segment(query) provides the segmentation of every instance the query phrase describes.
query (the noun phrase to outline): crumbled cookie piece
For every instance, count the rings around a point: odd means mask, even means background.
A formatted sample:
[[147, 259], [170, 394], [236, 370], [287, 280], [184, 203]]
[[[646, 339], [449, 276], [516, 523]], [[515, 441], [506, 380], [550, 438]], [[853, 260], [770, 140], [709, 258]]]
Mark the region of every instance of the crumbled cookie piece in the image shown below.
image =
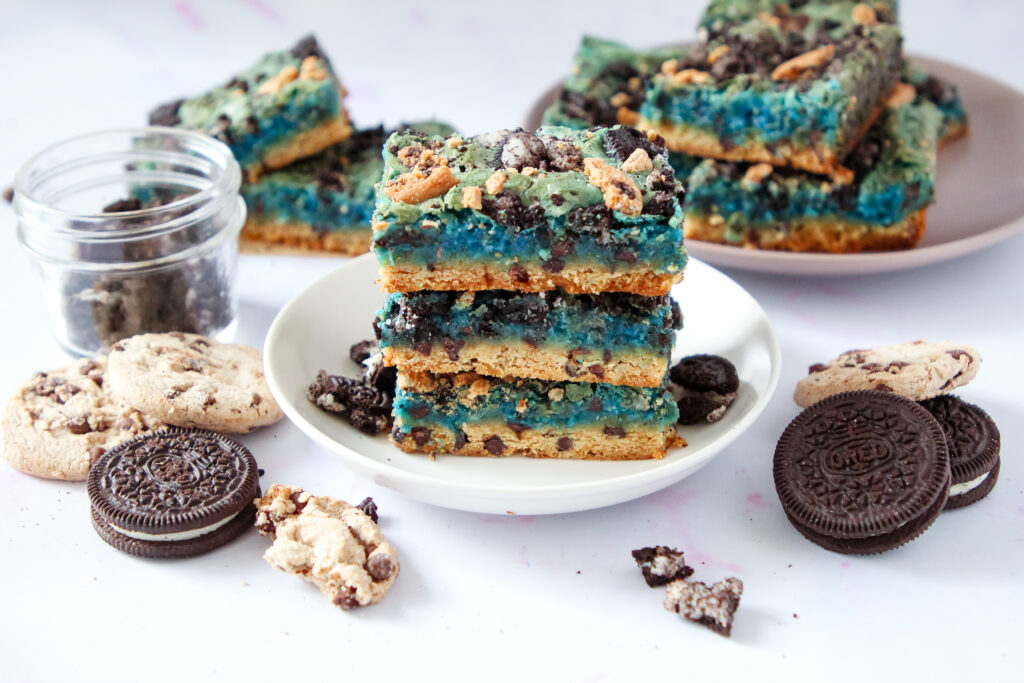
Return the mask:
[[666, 546], [657, 546], [640, 548], [632, 551], [632, 556], [641, 570], [648, 586], [653, 587], [665, 585], [673, 581], [687, 578], [693, 574], [693, 568], [685, 564], [684, 552]]
[[637, 216], [641, 214], [643, 209], [643, 197], [634, 180], [626, 173], [597, 158], [585, 158], [584, 163], [584, 174], [590, 182], [601, 190], [605, 205], [610, 209], [621, 212], [626, 215]]
[[256, 527], [260, 534], [274, 536], [274, 542], [264, 555], [264, 559], [278, 570], [298, 576], [314, 584], [336, 605], [346, 610], [379, 602], [394, 582], [400, 568], [397, 553], [383, 535], [371, 516], [365, 511], [340, 500], [310, 494], [299, 487], [274, 484], [262, 498], [255, 501], [258, 507]]
[[729, 577], [710, 586], [698, 581], [677, 580], [668, 584], [664, 605], [665, 609], [679, 614], [690, 621], [701, 624], [726, 637], [730, 636], [735, 612], [738, 608], [743, 589], [743, 583], [740, 579]]
[[823, 66], [833, 59], [835, 55], [835, 45], [827, 44], [796, 56], [778, 65], [772, 72], [771, 77], [773, 81], [790, 80], [798, 80], [806, 71]]

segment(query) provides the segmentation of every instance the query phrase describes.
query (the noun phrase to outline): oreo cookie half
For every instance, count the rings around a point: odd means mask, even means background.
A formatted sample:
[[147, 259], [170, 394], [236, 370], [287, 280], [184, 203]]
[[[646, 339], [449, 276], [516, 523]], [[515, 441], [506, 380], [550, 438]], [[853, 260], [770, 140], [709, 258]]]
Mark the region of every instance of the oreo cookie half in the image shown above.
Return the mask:
[[225, 544], [253, 525], [255, 514], [254, 500], [260, 496], [257, 464], [249, 450], [226, 436], [211, 431], [170, 428], [131, 439], [108, 451], [90, 467], [87, 486], [92, 512], [93, 526], [103, 540], [119, 550], [135, 556], [153, 558], [185, 558], [205, 553]]
[[791, 422], [778, 442], [774, 458], [774, 477], [776, 489], [787, 517], [806, 538], [829, 550], [849, 554], [875, 554], [895, 548], [922, 534], [942, 511], [948, 495], [950, 476], [949, 456], [941, 426], [926, 410], [913, 401], [894, 394], [877, 391], [856, 391], [837, 394], [813, 404]]
[[677, 403], [680, 415], [677, 421], [685, 425], [718, 421], [735, 399], [739, 386], [739, 379], [735, 366], [728, 360], [720, 356], [708, 354], [699, 354], [685, 357], [669, 370], [669, 380], [679, 387]]
[[919, 403], [931, 413], [943, 429], [950, 457], [951, 477], [950, 495], [944, 509], [954, 509], [969, 505], [986, 496], [996, 484], [1000, 466], [1000, 433], [993, 420], [983, 410], [952, 395], [942, 395]]

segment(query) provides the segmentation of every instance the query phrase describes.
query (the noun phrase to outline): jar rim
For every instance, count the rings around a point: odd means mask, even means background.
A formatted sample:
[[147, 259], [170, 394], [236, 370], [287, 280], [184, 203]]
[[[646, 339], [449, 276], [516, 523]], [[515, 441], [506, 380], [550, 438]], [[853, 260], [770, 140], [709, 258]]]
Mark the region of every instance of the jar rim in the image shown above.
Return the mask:
[[[14, 208], [19, 217], [28, 214], [38, 217], [62, 218], [83, 223], [108, 222], [112, 219], [138, 219], [166, 212], [201, 206], [216, 198], [230, 199], [239, 189], [241, 182], [241, 170], [229, 148], [223, 143], [205, 134], [181, 128], [153, 126], [105, 129], [62, 139], [40, 150], [21, 165], [14, 178]], [[72, 211], [56, 208], [34, 195], [32, 181], [30, 177], [45, 158], [64, 147], [84, 141], [106, 137], [115, 139], [119, 136], [149, 136], [181, 141], [191, 149], [198, 152], [216, 168], [221, 170], [215, 177], [211, 177], [209, 185], [195, 192], [162, 205], [127, 211], [111, 212], [92, 212]], [[128, 234], [143, 234], [162, 227], [158, 224], [108, 233], [111, 238], [123, 238]], [[75, 229], [56, 229], [57, 232], [80, 235], [83, 231]]]

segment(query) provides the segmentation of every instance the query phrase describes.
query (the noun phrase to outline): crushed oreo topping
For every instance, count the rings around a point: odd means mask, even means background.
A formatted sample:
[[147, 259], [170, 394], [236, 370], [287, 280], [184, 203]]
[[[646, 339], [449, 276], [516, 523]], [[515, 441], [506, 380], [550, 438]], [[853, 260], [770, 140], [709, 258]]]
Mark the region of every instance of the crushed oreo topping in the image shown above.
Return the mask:
[[176, 126], [180, 123], [180, 119], [178, 115], [180, 108], [185, 99], [178, 99], [178, 100], [162, 105], [158, 107], [149, 114], [149, 124], [155, 126], [163, 126], [172, 127]]
[[526, 167], [540, 168], [546, 160], [546, 148], [544, 142], [532, 133], [520, 130], [510, 133], [495, 152], [494, 167], [498, 169], [510, 168], [520, 171]]
[[353, 506], [364, 512], [374, 523], [378, 523], [378, 513], [376, 504], [371, 497], [367, 497], [358, 504], [359, 505]]
[[605, 149], [609, 156], [613, 157], [624, 163], [636, 149], [643, 149], [652, 159], [657, 155], [666, 153], [664, 146], [651, 141], [645, 133], [629, 126], [622, 126], [608, 130], [605, 134], [604, 141]]

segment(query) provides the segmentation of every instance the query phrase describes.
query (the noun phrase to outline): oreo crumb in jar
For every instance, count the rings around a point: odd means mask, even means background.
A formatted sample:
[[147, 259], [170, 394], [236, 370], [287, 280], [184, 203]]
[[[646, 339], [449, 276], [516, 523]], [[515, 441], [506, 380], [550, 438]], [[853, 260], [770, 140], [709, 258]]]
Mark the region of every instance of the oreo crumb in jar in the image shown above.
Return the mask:
[[[207, 230], [200, 224], [193, 228], [131, 241], [107, 242], [80, 242], [76, 256], [82, 261], [110, 264], [113, 270], [123, 267], [123, 271], [98, 273], [70, 268], [63, 276], [61, 306], [69, 344], [78, 349], [105, 349], [121, 339], [141, 333], [184, 332], [213, 336], [229, 325], [234, 316], [230, 287], [230, 269], [219, 260], [219, 252], [208, 252], [153, 268], [131, 268], [136, 264], [185, 251], [202, 241]], [[183, 195], [167, 195], [144, 202], [138, 197], [120, 199], [105, 206], [102, 212], [111, 214], [111, 223], [118, 228], [148, 228], [191, 213], [190, 207], [156, 216], [139, 215], [120, 217], [116, 214], [155, 208], [183, 199]]]

